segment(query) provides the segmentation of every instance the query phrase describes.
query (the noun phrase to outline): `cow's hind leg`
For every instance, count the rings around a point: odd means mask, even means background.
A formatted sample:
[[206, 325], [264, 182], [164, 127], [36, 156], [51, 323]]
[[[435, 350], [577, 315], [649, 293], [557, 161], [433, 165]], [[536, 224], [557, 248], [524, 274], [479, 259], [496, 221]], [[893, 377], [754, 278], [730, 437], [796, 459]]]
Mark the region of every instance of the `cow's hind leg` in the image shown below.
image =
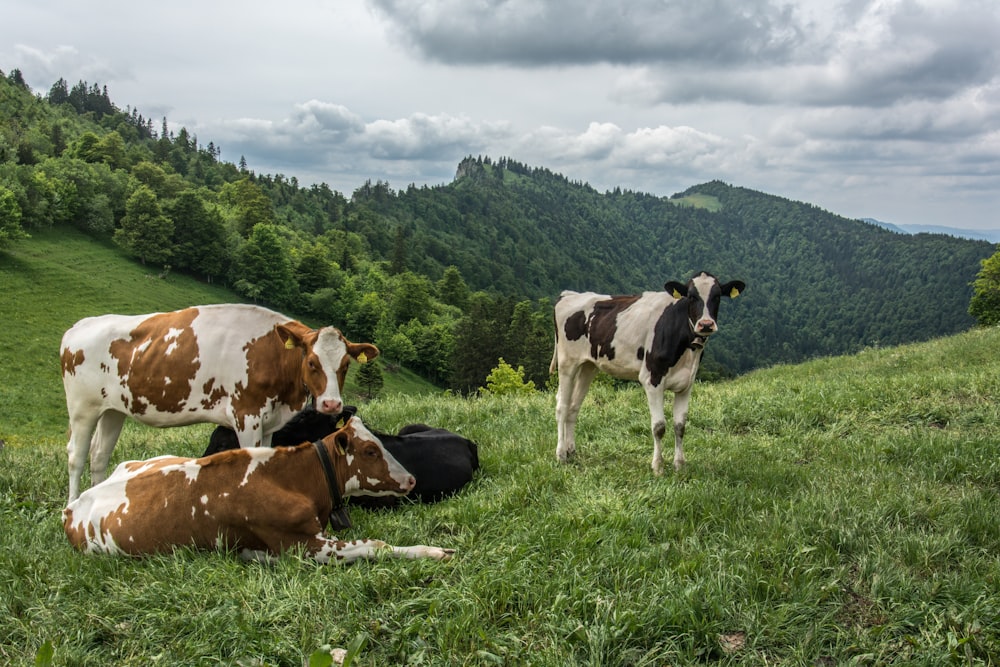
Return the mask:
[[91, 486], [98, 484], [106, 479], [111, 455], [120, 435], [126, 416], [122, 413], [110, 410], [103, 413], [98, 422], [91, 447], [90, 454]]
[[79, 497], [83, 472], [90, 453], [91, 443], [99, 418], [98, 414], [88, 412], [85, 416], [71, 415], [70, 422], [70, 437], [67, 445], [69, 486], [68, 500], [71, 502]]
[[663, 475], [662, 441], [666, 431], [666, 426], [664, 412], [664, 391], [662, 387], [655, 387], [644, 384], [650, 416], [654, 447], [651, 467], [655, 475]]
[[557, 459], [562, 462], [566, 462], [575, 452], [575, 429], [578, 416], [582, 403], [597, 372], [597, 367], [589, 364], [582, 364], [564, 373], [565, 366], [561, 365], [556, 411], [558, 432]]

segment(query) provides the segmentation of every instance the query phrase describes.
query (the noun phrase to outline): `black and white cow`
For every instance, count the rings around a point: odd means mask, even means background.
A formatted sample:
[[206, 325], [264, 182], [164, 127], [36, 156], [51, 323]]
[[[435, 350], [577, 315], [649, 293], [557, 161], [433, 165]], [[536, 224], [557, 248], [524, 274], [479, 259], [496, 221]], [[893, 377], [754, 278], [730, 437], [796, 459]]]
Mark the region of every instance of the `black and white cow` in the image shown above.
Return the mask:
[[556, 414], [558, 429], [557, 459], [564, 462], [575, 452], [575, 428], [579, 410], [594, 377], [600, 369], [619, 379], [638, 380], [646, 391], [654, 443], [652, 470], [658, 475], [663, 473], [662, 439], [666, 431], [664, 412], [664, 391], [673, 391], [674, 467], [679, 470], [685, 461], [682, 444], [690, 395], [704, 346], [709, 336], [716, 332], [719, 305], [722, 297], [734, 298], [746, 288], [742, 281], [733, 281], [723, 284], [713, 275], [701, 271], [685, 285], [674, 281], [666, 282], [665, 291], [621, 296], [563, 291], [555, 306], [555, 348], [549, 372], [559, 371]]
[[[402, 428], [397, 435], [375, 433], [387, 451], [416, 478], [416, 484], [408, 496], [424, 502], [435, 502], [454, 494], [471, 481], [474, 473], [479, 467], [477, 443], [448, 430], [420, 424], [410, 424]], [[308, 406], [272, 435], [271, 446], [293, 446], [321, 439], [338, 430], [356, 411], [355, 406], [345, 406], [344, 411], [337, 415], [324, 414]], [[220, 426], [214, 430], [204, 456], [239, 447], [233, 429]], [[399, 503], [399, 498], [390, 496], [383, 497], [359, 496], [351, 499], [352, 505], [364, 507], [389, 507]]]

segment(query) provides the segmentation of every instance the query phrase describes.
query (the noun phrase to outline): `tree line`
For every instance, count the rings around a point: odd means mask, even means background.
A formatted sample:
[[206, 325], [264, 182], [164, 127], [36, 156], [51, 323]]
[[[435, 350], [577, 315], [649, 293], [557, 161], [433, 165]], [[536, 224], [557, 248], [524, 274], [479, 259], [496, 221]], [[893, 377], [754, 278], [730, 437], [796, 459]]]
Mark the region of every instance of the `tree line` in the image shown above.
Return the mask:
[[[183, 127], [174, 134], [164, 118], [159, 130], [134, 110], [120, 110], [110, 101], [106, 89], [81, 82], [70, 88], [61, 78], [44, 97], [33, 95], [17, 70], [0, 78], [0, 248], [27, 237], [32, 231], [68, 225], [112, 241], [138, 261], [166, 272], [179, 271], [229, 286], [246, 299], [338, 326], [352, 339], [373, 341], [382, 349], [385, 366], [406, 366], [439, 386], [469, 393], [481, 386], [502, 355], [526, 368], [527, 376], [539, 384], [546, 382], [548, 361], [530, 361], [552, 352], [548, 302], [470, 289], [457, 267], [445, 267], [436, 279], [410, 270], [401, 237], [375, 238], [374, 212], [321, 184], [306, 188], [280, 174], [257, 176], [245, 166], [222, 162], [215, 144], [204, 146]], [[360, 202], [385, 185], [366, 183], [358, 191]], [[544, 340], [544, 350], [529, 350], [526, 341]]]
[[397, 189], [382, 181], [362, 183], [349, 198], [324, 184], [301, 186], [294, 176], [255, 174], [242, 157], [237, 164], [222, 161], [219, 147], [163, 120], [158, 125], [134, 109], [116, 107], [105, 88], [82, 81], [71, 87], [60, 78], [45, 95], [34, 95], [16, 69], [0, 79], [0, 248], [34, 231], [68, 224], [115, 243], [141, 263], [228, 285], [244, 298], [342, 328], [349, 337], [378, 344], [386, 364], [406, 366], [440, 386], [467, 393], [481, 387], [501, 358], [538, 387], [546, 385], [552, 350], [551, 307], [562, 288], [620, 293], [662, 288], [664, 282], [704, 270], [749, 284], [744, 297], [724, 305], [720, 334], [707, 351], [703, 377], [722, 377], [766, 365], [949, 334], [970, 326], [971, 283], [982, 260], [993, 252], [990, 244], [938, 235], [903, 236], [800, 203], [717, 182], [703, 184], [669, 199], [621, 189], [603, 193], [542, 168], [532, 168], [509, 158], [469, 157], [461, 161], [451, 184]]

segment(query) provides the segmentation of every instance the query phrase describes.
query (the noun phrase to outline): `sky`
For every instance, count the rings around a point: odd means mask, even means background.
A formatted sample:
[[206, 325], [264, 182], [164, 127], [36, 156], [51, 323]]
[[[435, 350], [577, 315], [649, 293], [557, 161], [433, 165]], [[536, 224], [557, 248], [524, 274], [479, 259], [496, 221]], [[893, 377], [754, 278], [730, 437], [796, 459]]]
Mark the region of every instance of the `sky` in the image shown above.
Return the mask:
[[183, 126], [204, 146], [213, 141], [225, 161], [238, 163], [242, 155], [255, 173], [297, 177], [300, 186], [323, 182], [348, 196], [366, 181], [384, 180], [394, 188], [449, 183], [464, 156], [508, 157], [605, 191], [619, 187], [666, 197], [712, 179], [806, 202], [850, 218], [873, 218], [894, 224], [941, 225], [965, 229], [1000, 229], [1000, 3], [995, 0], [635, 0], [620, 4], [599, 0], [345, 0], [121, 2], [117, 1], [7, 0], [0, 23], [0, 71], [18, 68], [35, 93], [44, 95], [58, 79], [107, 86], [111, 100], [177, 132]]

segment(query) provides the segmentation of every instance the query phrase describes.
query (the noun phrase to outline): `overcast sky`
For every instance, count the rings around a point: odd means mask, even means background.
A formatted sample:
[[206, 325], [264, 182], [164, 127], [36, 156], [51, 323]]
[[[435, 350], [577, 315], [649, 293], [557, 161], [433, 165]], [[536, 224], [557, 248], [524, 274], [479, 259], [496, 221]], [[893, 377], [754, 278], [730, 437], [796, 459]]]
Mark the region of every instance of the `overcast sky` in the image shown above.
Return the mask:
[[507, 156], [607, 191], [617, 186], [667, 196], [712, 178], [817, 205], [846, 217], [871, 217], [898, 224], [939, 224], [968, 229], [1000, 228], [1000, 2], [993, 0], [636, 0], [618, 4], [601, 0], [349, 0], [114, 2], [34, 0], [6, 3], [0, 22], [0, 71], [19, 68], [34, 91], [44, 95], [58, 78], [107, 85], [112, 100], [176, 131], [182, 127], [222, 149], [222, 159], [236, 163], [242, 154], [255, 172], [297, 177], [301, 185], [324, 182], [348, 196], [367, 179], [386, 179], [393, 188], [451, 182], [459, 160], [468, 155]]

